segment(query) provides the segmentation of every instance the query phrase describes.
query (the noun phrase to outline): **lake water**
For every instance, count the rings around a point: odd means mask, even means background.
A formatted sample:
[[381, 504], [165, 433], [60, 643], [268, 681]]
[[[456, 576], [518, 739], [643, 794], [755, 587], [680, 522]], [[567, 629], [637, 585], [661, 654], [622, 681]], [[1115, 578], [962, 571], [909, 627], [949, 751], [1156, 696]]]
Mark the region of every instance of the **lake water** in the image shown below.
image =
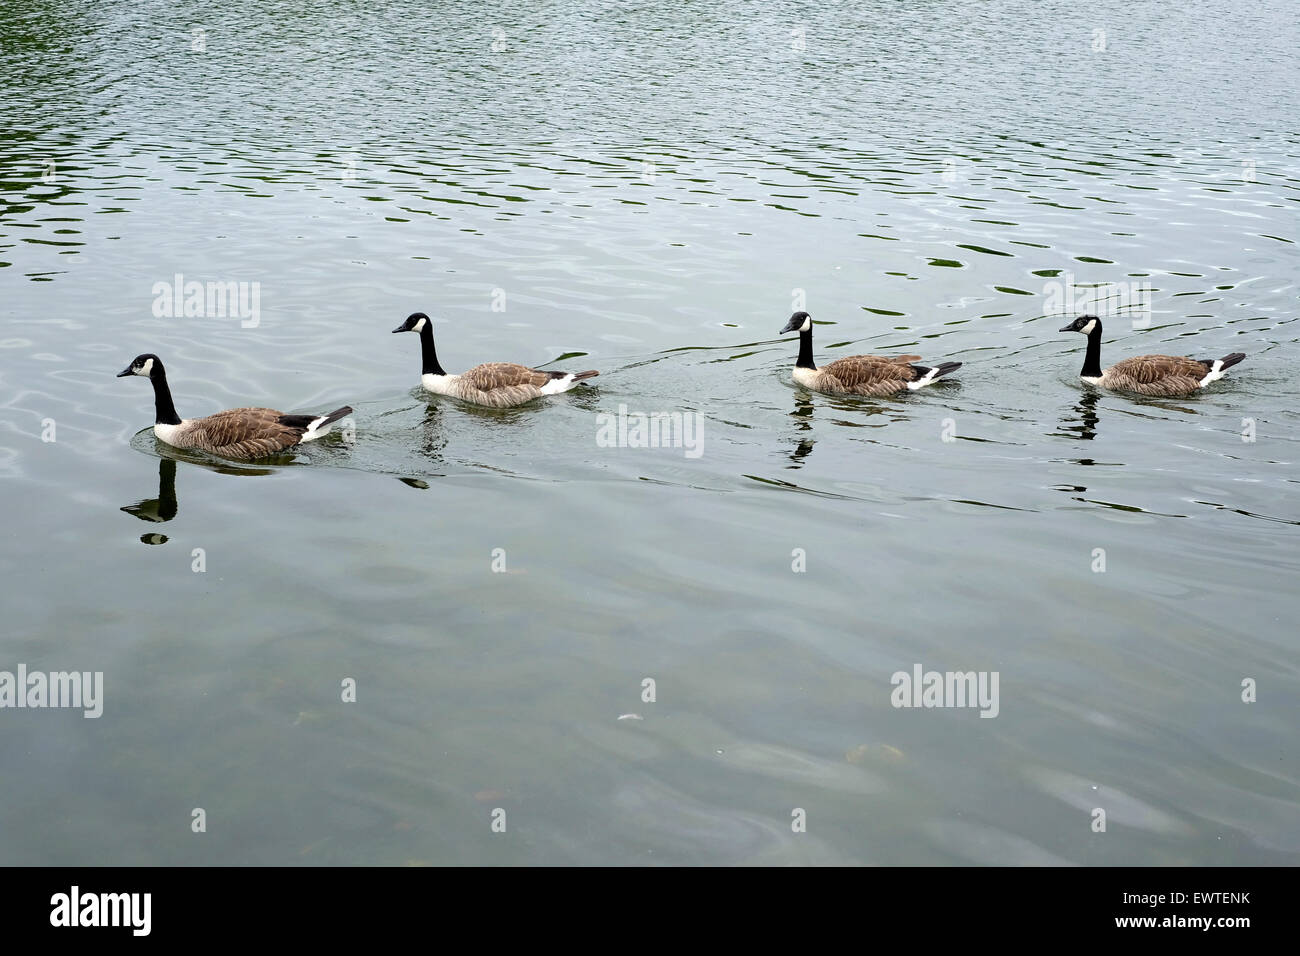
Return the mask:
[[[0, 670], [103, 672], [102, 717], [67, 709], [0, 709], [0, 862], [8, 864], [1300, 864], [1297, 409], [1300, 159], [1294, 4], [1026, 3], [392, 4], [1, 3], [0, 476], [6, 508]], [[355, 407], [355, 440], [341, 434], [261, 466], [227, 466], [156, 442], [148, 384], [114, 375], [141, 351], [164, 357], [182, 416], [253, 403], [298, 412]], [[414, 310], [433, 315], [444, 366], [500, 361], [602, 371], [592, 386], [511, 411], [480, 411], [420, 394], [416, 337], [388, 333]], [[776, 332], [800, 305], [816, 318], [816, 356], [911, 352], [964, 366], [944, 383], [898, 401], [810, 395], [790, 380], [798, 341]], [[1107, 317], [1103, 360], [1148, 352], [1249, 358], [1203, 395], [1171, 401], [1092, 393], [1077, 381], [1084, 339], [1056, 331], [1089, 303]], [[996, 718], [972, 708], [893, 707], [893, 674], [916, 668], [998, 674]], [[681, 413], [699, 427], [697, 447], [609, 447], [599, 428], [620, 413]], [[257, 315], [156, 315], [179, 274], [184, 282], [249, 283]]]

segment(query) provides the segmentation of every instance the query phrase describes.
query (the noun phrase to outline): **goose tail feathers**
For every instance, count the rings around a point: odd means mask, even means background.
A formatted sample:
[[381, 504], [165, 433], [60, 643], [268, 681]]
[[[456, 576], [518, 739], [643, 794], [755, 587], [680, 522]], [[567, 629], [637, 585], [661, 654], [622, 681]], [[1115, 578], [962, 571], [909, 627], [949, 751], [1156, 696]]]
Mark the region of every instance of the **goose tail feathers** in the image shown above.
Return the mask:
[[907, 383], [907, 387], [911, 390], [916, 390], [930, 384], [936, 379], [955, 371], [961, 367], [962, 363], [958, 362], [945, 362], [933, 367], [913, 366], [919, 374], [915, 380]]
[[[288, 419], [298, 419], [306, 426], [301, 441], [306, 442], [321, 437], [329, 432], [329, 426], [353, 413], [353, 409], [349, 406], [343, 406], [325, 415], [313, 417], [309, 416], [285, 416], [281, 419], [287, 424], [292, 424]], [[293, 424], [300, 424], [296, 420]]]
[[1239, 363], [1246, 358], [1245, 353], [1231, 353], [1223, 357], [1204, 364], [1209, 364], [1209, 372], [1198, 382], [1198, 387], [1202, 388], [1224, 377], [1224, 370]]

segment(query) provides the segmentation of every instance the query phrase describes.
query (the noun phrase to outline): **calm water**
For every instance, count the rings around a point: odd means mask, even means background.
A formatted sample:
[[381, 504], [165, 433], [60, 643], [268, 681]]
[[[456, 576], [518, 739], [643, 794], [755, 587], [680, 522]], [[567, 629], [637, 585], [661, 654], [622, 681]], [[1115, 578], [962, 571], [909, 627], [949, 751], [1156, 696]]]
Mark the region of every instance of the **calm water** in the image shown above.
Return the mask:
[[[1300, 862], [1297, 413], [1300, 157], [1294, 4], [1012, 3], [411, 4], [165, 3], [1, 3], [0, 472], [6, 509], [0, 669], [103, 671], [105, 712], [0, 709], [0, 862], [78, 864], [1294, 864]], [[148, 385], [113, 375], [143, 350], [165, 357], [182, 415], [253, 403], [306, 412], [353, 404], [357, 431], [260, 467], [227, 467], [155, 442]], [[511, 412], [482, 412], [419, 394], [417, 342], [389, 331], [415, 309], [431, 313], [449, 369], [497, 359], [603, 371], [593, 387]], [[1083, 339], [1056, 331], [1097, 288], [1108, 290], [1105, 360], [1148, 351], [1250, 357], [1207, 394], [1179, 401], [1090, 394], [1077, 383]], [[815, 319], [817, 356], [906, 351], [966, 364], [948, 383], [902, 400], [844, 400], [806, 393], [789, 379], [797, 342], [775, 334], [802, 297]], [[891, 707], [891, 675], [917, 666], [1000, 674], [999, 712]], [[598, 444], [598, 422], [620, 409], [700, 415], [703, 453]], [[185, 280], [258, 283], [257, 319], [155, 316], [154, 285]]]

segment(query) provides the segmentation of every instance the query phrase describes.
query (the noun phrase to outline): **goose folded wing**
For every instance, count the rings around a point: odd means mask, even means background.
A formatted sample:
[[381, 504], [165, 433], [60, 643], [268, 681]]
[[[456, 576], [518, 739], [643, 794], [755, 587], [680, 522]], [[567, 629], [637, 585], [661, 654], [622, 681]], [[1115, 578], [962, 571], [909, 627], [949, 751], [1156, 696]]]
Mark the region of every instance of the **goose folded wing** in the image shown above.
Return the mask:
[[205, 446], [243, 457], [255, 457], [276, 452], [298, 443], [305, 429], [285, 420], [303, 416], [285, 416], [277, 410], [262, 408], [239, 408], [220, 412], [199, 421], [195, 425], [202, 429]]
[[1152, 384], [1173, 378], [1184, 378], [1201, 379], [1209, 370], [1203, 363], [1189, 358], [1158, 355], [1145, 355], [1122, 360], [1112, 367], [1112, 371], [1141, 384]]
[[907, 364], [911, 361], [919, 360], [920, 356], [904, 356], [890, 357], [859, 355], [842, 358], [822, 367], [821, 371], [833, 377], [847, 389], [875, 386], [895, 382], [901, 385], [914, 379], [917, 371]]
[[556, 376], [552, 373], [537, 370], [513, 363], [485, 363], [470, 369], [461, 376], [462, 380], [474, 388], [487, 392], [500, 389], [528, 386], [540, 388]]

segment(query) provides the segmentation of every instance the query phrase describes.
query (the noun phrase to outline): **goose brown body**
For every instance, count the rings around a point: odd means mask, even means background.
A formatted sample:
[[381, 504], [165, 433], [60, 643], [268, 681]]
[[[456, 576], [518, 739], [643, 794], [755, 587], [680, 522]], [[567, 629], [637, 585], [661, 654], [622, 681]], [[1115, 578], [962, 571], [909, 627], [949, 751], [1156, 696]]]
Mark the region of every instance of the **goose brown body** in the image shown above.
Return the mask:
[[[183, 420], [180, 425], [174, 426], [163, 440], [178, 447], [204, 450], [224, 457], [248, 460], [283, 452], [301, 443], [311, 424], [319, 416], [289, 415], [269, 408], [247, 407], [222, 411], [200, 419]], [[345, 407], [330, 414], [338, 419], [351, 413], [351, 408]]]
[[1213, 363], [1194, 360], [1189, 358], [1160, 355], [1145, 355], [1122, 360], [1104, 370], [1098, 384], [1105, 388], [1161, 396], [1184, 396], [1199, 389], [1201, 380], [1210, 372]]
[[805, 370], [799, 369], [795, 377], [803, 385], [826, 393], [884, 397], [906, 390], [908, 383], [917, 380], [930, 370], [909, 364], [922, 359], [918, 354], [892, 357], [869, 355], [856, 355], [839, 359], [804, 374]]
[[[484, 406], [500, 408], [517, 406], [551, 393], [543, 391], [548, 384], [559, 383], [571, 375], [573, 383], [599, 375], [593, 370], [574, 373], [538, 370], [514, 363], [486, 363], [474, 367], [459, 375], [442, 376], [446, 380], [430, 390]], [[425, 375], [425, 379], [436, 378]]]

